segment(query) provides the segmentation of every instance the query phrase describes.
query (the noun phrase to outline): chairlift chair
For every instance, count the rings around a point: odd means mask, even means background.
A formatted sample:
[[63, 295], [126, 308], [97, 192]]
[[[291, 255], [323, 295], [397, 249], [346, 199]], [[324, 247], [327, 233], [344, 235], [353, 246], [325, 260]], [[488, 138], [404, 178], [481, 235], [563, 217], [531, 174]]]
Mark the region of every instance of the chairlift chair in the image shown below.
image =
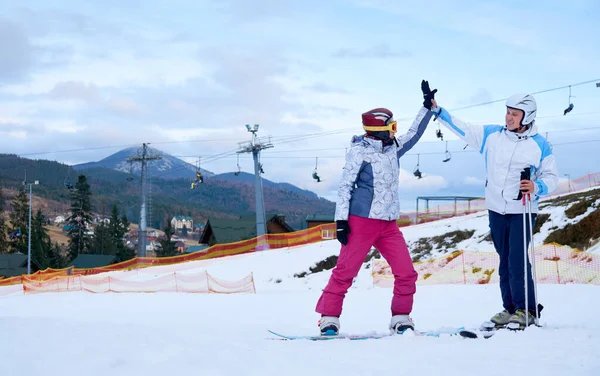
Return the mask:
[[564, 110], [563, 115], [565, 115], [573, 110], [574, 106], [574, 105], [571, 100], [572, 97], [576, 97], [571, 95], [571, 87], [569, 84], [569, 101], [568, 99], [569, 104], [567, 108]]
[[441, 129], [438, 128], [436, 131], [436, 137], [440, 138], [443, 142], [443, 134], [441, 130]]
[[68, 172], [68, 174], [66, 178], [65, 178], [63, 183], [65, 187], [69, 190], [73, 190], [75, 189], [73, 184], [71, 181], [70, 173], [71, 171], [71, 167], [69, 167]]
[[20, 227], [13, 232], [9, 234], [9, 239], [12, 240], [13, 240], [21, 236], [21, 232]]
[[418, 159], [417, 164], [413, 172], [414, 176], [420, 179], [422, 178], [422, 174], [419, 169], [419, 154], [417, 154]]
[[127, 175], [126, 180], [129, 182], [133, 181], [135, 177], [131, 176], [133, 174], [132, 169], [132, 161], [129, 161], [130, 165], [129, 172], [130, 176], [128, 176]]
[[312, 174], [313, 180], [314, 178], [317, 182], [321, 182], [321, 180], [318, 174], [318, 158], [317, 156], [316, 161], [315, 168]]
[[199, 160], [197, 164], [196, 171], [195, 180], [191, 182], [191, 189], [195, 189], [198, 185], [204, 182], [203, 176], [202, 176], [200, 168], [200, 157]]
[[241, 170], [239, 163], [239, 152], [237, 155], [237, 171], [233, 174], [236, 176], [238, 176], [240, 174]]
[[450, 161], [451, 157], [451, 153], [448, 150], [448, 146], [447, 148], [448, 141], [446, 141], [446, 145], [445, 158], [443, 161], [443, 162], [447, 162]]

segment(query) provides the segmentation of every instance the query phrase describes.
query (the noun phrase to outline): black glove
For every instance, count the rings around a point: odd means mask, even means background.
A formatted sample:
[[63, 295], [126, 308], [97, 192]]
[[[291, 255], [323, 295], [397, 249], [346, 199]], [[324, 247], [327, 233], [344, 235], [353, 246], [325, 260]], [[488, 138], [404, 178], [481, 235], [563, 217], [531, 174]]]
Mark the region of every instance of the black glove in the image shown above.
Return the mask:
[[436, 98], [434, 98], [435, 93], [439, 90], [435, 89], [431, 92], [428, 81], [422, 80], [421, 87], [423, 94], [424, 99], [423, 106], [430, 110], [431, 110], [432, 104], [431, 100]]
[[337, 227], [336, 235], [338, 240], [341, 244], [346, 245], [348, 242], [348, 235], [350, 232], [350, 228], [347, 220], [339, 220], [337, 221], [336, 222], [336, 229]]
[[[528, 167], [522, 170], [520, 174], [520, 179], [521, 181], [526, 180], [531, 180], [531, 169], [532, 168]], [[521, 190], [519, 190], [518, 196], [516, 200], [521, 200], [523, 196], [523, 191]]]

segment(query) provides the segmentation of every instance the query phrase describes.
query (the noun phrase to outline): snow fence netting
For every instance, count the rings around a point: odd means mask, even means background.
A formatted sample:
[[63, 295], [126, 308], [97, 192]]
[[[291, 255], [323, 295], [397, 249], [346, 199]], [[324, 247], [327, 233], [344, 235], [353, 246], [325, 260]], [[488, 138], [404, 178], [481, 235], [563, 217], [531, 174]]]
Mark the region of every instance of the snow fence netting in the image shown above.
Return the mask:
[[107, 273], [85, 276], [80, 275], [70, 276], [60, 276], [47, 280], [39, 281], [23, 277], [22, 288], [25, 293], [84, 291], [94, 293], [105, 293], [109, 292], [124, 293], [184, 292], [189, 293], [255, 293], [253, 274], [236, 281], [228, 281], [216, 278], [205, 271], [192, 273], [174, 272], [156, 276], [141, 275], [134, 271], [116, 274], [111, 276]]
[[[497, 253], [490, 252], [457, 251], [450, 254], [430, 260], [414, 263], [415, 268], [419, 275], [417, 283], [422, 285], [433, 284], [478, 284], [497, 283], [499, 279], [498, 274], [499, 257]], [[564, 284], [571, 283], [600, 285], [600, 255], [593, 254], [577, 250], [570, 247], [556, 244], [546, 244], [535, 248], [535, 259], [537, 283], [556, 284]], [[388, 263], [383, 259], [373, 259], [372, 275], [374, 286], [383, 287], [392, 287], [394, 278]]]

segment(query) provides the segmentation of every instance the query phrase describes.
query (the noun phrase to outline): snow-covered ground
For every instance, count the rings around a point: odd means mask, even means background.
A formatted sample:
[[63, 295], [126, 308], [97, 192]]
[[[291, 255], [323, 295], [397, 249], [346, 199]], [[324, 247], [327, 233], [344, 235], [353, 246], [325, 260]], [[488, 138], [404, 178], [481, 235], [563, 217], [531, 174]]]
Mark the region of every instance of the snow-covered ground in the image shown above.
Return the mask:
[[[253, 273], [257, 294], [116, 293], [96, 294], [82, 292], [27, 294], [18, 292], [0, 297], [0, 375], [61, 375], [69, 371], [85, 375], [255, 375], [474, 375], [600, 375], [600, 321], [597, 316], [600, 306], [600, 287], [593, 285], [538, 285], [540, 301], [545, 307], [541, 321], [543, 328], [532, 328], [520, 333], [500, 333], [488, 340], [468, 340], [457, 337], [416, 337], [406, 336], [364, 341], [277, 341], [267, 330], [303, 335], [317, 334], [318, 313], [313, 312], [319, 295], [331, 274], [330, 270], [298, 278], [293, 275], [308, 271], [317, 262], [339, 253], [339, 244], [335, 239], [305, 246], [143, 269], [126, 275], [135, 280], [145, 280], [172, 272], [195, 273], [205, 270], [221, 280], [239, 280]], [[433, 330], [448, 327], [475, 327], [502, 308], [498, 284], [483, 285], [418, 285], [413, 314], [418, 329]], [[390, 317], [391, 288], [374, 287], [369, 267], [365, 264], [347, 295], [341, 320], [344, 333], [386, 332]], [[472, 237], [455, 245], [453, 249], [494, 252], [493, 246], [483, 239], [488, 232], [486, 212], [401, 229], [409, 243], [457, 230], [476, 230]], [[561, 226], [573, 220], [565, 220], [563, 207], [542, 210], [552, 214], [553, 221], [546, 223], [535, 240], [540, 245], [552, 226]], [[124, 277], [126, 272], [110, 272], [111, 276]]]
[[[205, 270], [221, 279], [239, 279], [253, 272], [257, 294], [197, 294], [171, 293], [135, 294], [47, 293], [28, 295], [16, 294], [0, 297], [0, 331], [4, 340], [0, 343], [0, 375], [60, 374], [76, 372], [92, 376], [192, 374], [201, 375], [344, 375], [396, 374], [459, 375], [600, 375], [600, 321], [596, 318], [600, 305], [600, 287], [591, 285], [538, 285], [540, 300], [545, 307], [541, 321], [545, 328], [531, 328], [521, 333], [501, 333], [488, 340], [468, 340], [457, 337], [399, 337], [365, 341], [288, 342], [273, 340], [267, 329], [293, 334], [316, 334], [318, 316], [314, 310], [317, 299], [331, 272], [326, 271], [296, 279], [293, 275], [305, 271], [316, 262], [338, 252], [338, 241], [328, 241], [294, 249], [277, 250], [185, 264], [188, 272]], [[419, 328], [424, 330], [458, 326], [475, 327], [501, 308], [498, 285], [439, 285], [418, 287], [412, 316]], [[369, 269], [362, 269], [346, 298], [342, 319], [342, 332], [353, 333], [385, 332], [389, 321], [391, 289], [373, 287]], [[164, 272], [160, 267], [140, 271], [139, 279]]]
[[[57, 375], [73, 372], [90, 376], [171, 375], [372, 375], [383, 374], [406, 375], [596, 375], [600, 374], [600, 322], [597, 317], [600, 288], [588, 285], [539, 285], [539, 293], [546, 310], [541, 321], [545, 328], [533, 328], [521, 333], [500, 333], [488, 340], [468, 340], [457, 337], [399, 337], [365, 341], [288, 342], [273, 340], [267, 329], [293, 334], [315, 334], [317, 317], [313, 310], [323, 283], [319, 280], [308, 290], [259, 291], [255, 294], [224, 295], [171, 293], [137, 294], [48, 293], [29, 296], [13, 296], [0, 299], [0, 330], [2, 334], [0, 374], [15, 376], [36, 374]], [[475, 326], [499, 308], [499, 295], [497, 285], [437, 286], [419, 287], [416, 297], [413, 316], [420, 329], [436, 329], [446, 326]], [[391, 289], [357, 287], [349, 290], [342, 318], [342, 332], [361, 333], [387, 331]]]

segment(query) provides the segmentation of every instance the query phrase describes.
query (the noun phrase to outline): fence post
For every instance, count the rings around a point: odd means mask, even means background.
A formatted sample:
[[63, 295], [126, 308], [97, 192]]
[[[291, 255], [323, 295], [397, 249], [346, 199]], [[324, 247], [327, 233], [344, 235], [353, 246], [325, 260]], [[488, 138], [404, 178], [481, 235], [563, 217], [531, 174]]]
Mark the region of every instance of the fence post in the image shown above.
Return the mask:
[[256, 289], [254, 281], [253, 272], [251, 272], [251, 278], [253, 293], [256, 293]]
[[554, 259], [556, 263], [557, 279], [558, 284], [561, 284], [560, 279], [559, 264], [559, 260], [560, 260], [557, 255], [556, 246], [555, 244], [553, 245], [554, 249]]
[[463, 282], [466, 286], [466, 272], [464, 256], [464, 249], [461, 253], [462, 262], [463, 274]]

